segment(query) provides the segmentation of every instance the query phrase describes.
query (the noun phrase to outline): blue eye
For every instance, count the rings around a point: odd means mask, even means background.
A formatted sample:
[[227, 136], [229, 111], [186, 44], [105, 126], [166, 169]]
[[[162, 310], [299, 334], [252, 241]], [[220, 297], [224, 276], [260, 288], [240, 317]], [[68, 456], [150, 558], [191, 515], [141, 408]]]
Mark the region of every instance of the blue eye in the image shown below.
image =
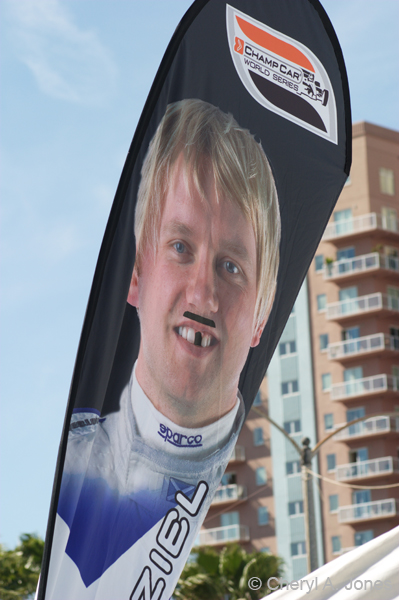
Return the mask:
[[230, 261], [226, 261], [225, 263], [225, 267], [229, 274], [237, 274], [239, 273], [239, 269], [238, 268], [234, 263]]
[[184, 253], [185, 249], [185, 247], [183, 243], [181, 242], [176, 242], [174, 245], [174, 247], [179, 254], [180, 254]]

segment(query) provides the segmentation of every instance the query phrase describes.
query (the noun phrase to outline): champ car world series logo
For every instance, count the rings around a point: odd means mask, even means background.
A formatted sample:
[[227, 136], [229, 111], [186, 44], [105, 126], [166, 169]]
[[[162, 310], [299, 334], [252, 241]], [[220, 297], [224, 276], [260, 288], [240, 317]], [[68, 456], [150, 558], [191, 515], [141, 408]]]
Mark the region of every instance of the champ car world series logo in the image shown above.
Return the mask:
[[259, 22], [227, 4], [227, 31], [230, 50], [235, 67], [240, 78], [249, 93], [264, 107], [316, 134], [332, 142], [337, 144], [337, 121], [335, 97], [330, 80], [323, 66], [314, 54], [302, 44], [283, 34]]

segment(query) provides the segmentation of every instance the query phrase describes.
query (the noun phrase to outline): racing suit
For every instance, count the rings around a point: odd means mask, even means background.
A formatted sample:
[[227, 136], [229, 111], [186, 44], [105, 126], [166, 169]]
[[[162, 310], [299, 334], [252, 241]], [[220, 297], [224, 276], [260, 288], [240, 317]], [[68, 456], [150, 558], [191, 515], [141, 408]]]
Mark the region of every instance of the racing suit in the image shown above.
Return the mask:
[[233, 450], [244, 418], [244, 406], [240, 394], [234, 408], [217, 422], [195, 430], [179, 427], [156, 410], [137, 382], [134, 367], [130, 381], [121, 395], [120, 410], [103, 418], [93, 409], [76, 409], [72, 417], [57, 513], [45, 600], [137, 600], [142, 596], [158, 600], [170, 598]]

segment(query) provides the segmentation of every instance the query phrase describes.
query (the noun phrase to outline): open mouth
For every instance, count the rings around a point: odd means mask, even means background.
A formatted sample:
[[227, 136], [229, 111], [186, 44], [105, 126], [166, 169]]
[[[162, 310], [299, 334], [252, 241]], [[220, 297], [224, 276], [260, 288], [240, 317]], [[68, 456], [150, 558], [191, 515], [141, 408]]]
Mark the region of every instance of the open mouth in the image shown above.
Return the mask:
[[204, 348], [210, 346], [212, 341], [212, 336], [208, 334], [202, 334], [201, 332], [197, 331], [190, 327], [178, 327], [178, 334], [190, 343], [196, 346], [200, 346]]

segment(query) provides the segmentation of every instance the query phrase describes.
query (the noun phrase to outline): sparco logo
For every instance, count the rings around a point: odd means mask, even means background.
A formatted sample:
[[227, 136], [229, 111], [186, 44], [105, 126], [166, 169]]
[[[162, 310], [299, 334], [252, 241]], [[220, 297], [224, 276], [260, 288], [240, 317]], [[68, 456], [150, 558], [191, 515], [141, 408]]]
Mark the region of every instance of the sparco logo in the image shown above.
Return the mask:
[[260, 22], [227, 4], [226, 10], [228, 41], [234, 65], [243, 84], [254, 99], [266, 108], [318, 135], [336, 144], [337, 140], [337, 117], [334, 93], [327, 73], [322, 64], [312, 52], [302, 44]]
[[158, 434], [166, 441], [175, 446], [180, 447], [202, 447], [202, 435], [188, 436], [184, 435], [180, 433], [175, 433], [169, 428], [162, 424], [160, 424]]

